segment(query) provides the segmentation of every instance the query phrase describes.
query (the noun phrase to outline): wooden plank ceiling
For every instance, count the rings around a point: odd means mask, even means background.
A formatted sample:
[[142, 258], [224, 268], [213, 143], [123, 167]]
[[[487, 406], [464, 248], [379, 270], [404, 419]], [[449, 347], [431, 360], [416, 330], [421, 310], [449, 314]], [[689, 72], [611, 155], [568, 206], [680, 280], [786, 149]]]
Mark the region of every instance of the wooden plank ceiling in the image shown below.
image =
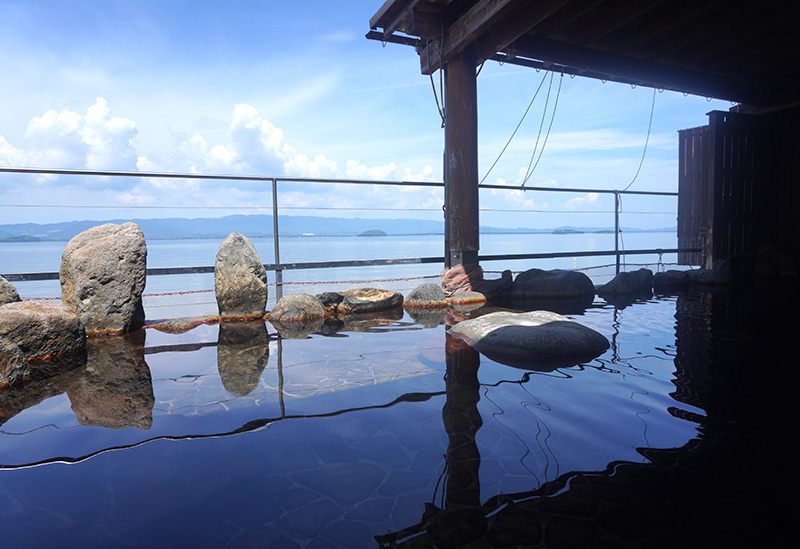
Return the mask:
[[371, 19], [368, 38], [414, 46], [419, 54], [422, 74], [431, 74], [470, 44], [474, 43], [480, 63], [489, 59], [608, 80], [677, 91], [771, 108], [781, 108], [800, 104], [800, 50], [797, 39], [800, 27], [800, 2], [793, 0], [694, 0], [416, 0], [388, 0]]

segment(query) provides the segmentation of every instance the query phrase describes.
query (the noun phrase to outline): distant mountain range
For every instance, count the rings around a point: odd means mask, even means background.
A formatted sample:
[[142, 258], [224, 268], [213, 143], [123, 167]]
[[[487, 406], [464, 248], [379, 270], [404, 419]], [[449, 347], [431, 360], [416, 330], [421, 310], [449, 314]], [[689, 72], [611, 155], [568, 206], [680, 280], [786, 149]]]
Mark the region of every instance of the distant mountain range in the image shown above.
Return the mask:
[[[273, 220], [271, 215], [231, 215], [226, 217], [188, 219], [184, 218], [138, 219], [98, 221], [89, 220], [42, 224], [33, 223], [11, 224], [0, 224], [0, 241], [68, 240], [86, 229], [105, 223], [120, 223], [130, 221], [139, 224], [147, 239], [205, 238], [222, 238], [235, 231], [252, 237], [273, 236]], [[356, 236], [368, 231], [382, 231], [389, 235], [443, 234], [443, 221], [408, 219], [339, 218], [310, 216], [279, 216], [279, 235], [284, 236]], [[565, 234], [579, 232], [589, 233], [614, 231], [612, 227], [575, 227], [563, 226], [545, 229], [480, 227], [483, 234], [545, 234], [556, 233]], [[623, 232], [677, 232], [675, 227], [654, 229], [621, 228]]]

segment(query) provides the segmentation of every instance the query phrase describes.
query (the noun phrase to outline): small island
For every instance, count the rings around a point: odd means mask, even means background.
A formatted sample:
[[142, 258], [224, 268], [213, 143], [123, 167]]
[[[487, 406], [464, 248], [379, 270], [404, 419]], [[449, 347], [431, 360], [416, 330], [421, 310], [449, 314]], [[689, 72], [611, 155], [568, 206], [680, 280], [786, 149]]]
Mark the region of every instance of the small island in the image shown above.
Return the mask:
[[552, 234], [584, 234], [584, 231], [568, 228], [562, 228], [560, 229], [556, 229], [552, 231]]
[[361, 233], [359, 236], [365, 236], [369, 237], [380, 236], [384, 237], [387, 236], [387, 233], [381, 230], [375, 229], [371, 229], [373, 230], [368, 230]]

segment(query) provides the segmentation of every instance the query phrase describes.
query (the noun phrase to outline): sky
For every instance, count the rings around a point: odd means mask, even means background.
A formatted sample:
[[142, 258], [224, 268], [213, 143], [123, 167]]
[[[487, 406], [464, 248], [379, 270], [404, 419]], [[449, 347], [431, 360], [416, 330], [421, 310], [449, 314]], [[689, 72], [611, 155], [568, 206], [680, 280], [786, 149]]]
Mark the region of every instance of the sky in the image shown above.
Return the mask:
[[[137, 1], [106, 0], [0, 1], [0, 166], [35, 168], [420, 181], [441, 181], [444, 136], [436, 98], [440, 93], [440, 75], [422, 76], [417, 55], [411, 47], [366, 40], [370, 19], [384, 0], [323, 1], [319, 0]], [[730, 102], [534, 70], [488, 61], [478, 74], [479, 177], [486, 183], [505, 185], [511, 190], [480, 190], [481, 224], [498, 227], [613, 226], [613, 198], [601, 190], [676, 191], [678, 173], [677, 130], [705, 125], [708, 111], [730, 109]], [[206, 217], [271, 211], [271, 187], [263, 182], [227, 182], [187, 179], [62, 176], [0, 173], [0, 224], [156, 217]], [[279, 183], [281, 215], [307, 215], [441, 219], [443, 194], [440, 188], [298, 183]], [[623, 197], [622, 225], [646, 228], [675, 226], [676, 198]], [[588, 189], [581, 193], [519, 191], [523, 180], [530, 187]]]

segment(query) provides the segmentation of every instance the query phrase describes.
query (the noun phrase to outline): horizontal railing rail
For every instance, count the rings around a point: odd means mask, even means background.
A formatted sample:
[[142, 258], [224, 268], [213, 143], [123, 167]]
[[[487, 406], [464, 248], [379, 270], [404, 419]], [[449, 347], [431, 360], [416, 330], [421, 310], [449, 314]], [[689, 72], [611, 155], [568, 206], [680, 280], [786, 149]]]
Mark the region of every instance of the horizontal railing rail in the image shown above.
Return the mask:
[[[246, 181], [270, 183], [272, 187], [272, 206], [246, 206], [241, 209], [272, 210], [272, 233], [275, 262], [264, 265], [267, 270], [276, 272], [276, 278], [280, 284], [282, 271], [296, 270], [419, 264], [444, 264], [444, 256], [388, 259], [370, 259], [312, 262], [280, 262], [280, 244], [278, 190], [278, 183], [346, 184], [427, 187], [444, 187], [444, 183], [437, 181], [381, 180], [291, 177], [285, 176], [228, 175], [188, 173], [62, 169], [7, 167], [0, 167], [0, 173], [105, 177], [121, 177], [234, 181]], [[678, 192], [536, 187], [518, 187], [506, 185], [480, 184], [481, 189], [515, 191], [611, 194], [615, 196], [615, 250], [479, 255], [479, 261], [529, 260], [575, 257], [616, 257], [616, 271], [620, 271], [621, 257], [639, 255], [658, 255], [685, 252], [700, 252], [700, 249], [685, 249], [681, 248], [659, 249], [623, 250], [619, 248], [619, 238], [621, 231], [619, 220], [621, 195], [644, 195], [666, 197], [678, 197]], [[177, 275], [214, 273], [214, 266], [148, 268], [146, 272], [147, 276]], [[60, 275], [56, 272], [34, 272], [30, 273], [7, 273], [1, 275], [11, 282], [57, 280]], [[0, 204], [5, 207], [56, 207], [130, 209], [130, 205], [106, 206], [72, 205], [40, 205]], [[182, 206], [142, 206], [146, 208], [182, 209]], [[237, 209], [237, 207], [215, 207], [215, 209]], [[204, 209], [201, 205], [191, 209]], [[519, 210], [521, 214], [527, 210]], [[316, 209], [312, 206], [306, 209]]]

